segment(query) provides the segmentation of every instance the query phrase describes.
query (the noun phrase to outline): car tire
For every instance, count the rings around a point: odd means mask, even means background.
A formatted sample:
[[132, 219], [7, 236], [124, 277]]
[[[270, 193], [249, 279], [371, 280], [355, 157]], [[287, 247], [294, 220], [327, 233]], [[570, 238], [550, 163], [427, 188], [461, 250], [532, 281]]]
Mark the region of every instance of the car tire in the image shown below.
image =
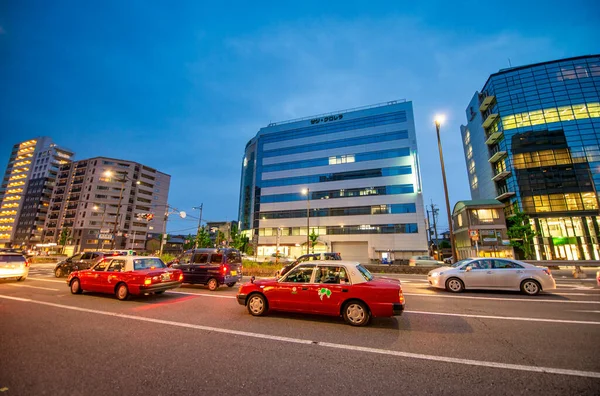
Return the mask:
[[217, 279], [213, 278], [212, 278], [208, 280], [207, 285], [209, 290], [212, 291], [216, 291], [219, 286]]
[[353, 326], [364, 326], [368, 324], [371, 318], [370, 312], [366, 304], [360, 301], [350, 301], [344, 305], [343, 312], [343, 317], [346, 322], [347, 323]]
[[72, 278], [70, 285], [70, 289], [72, 294], [81, 294], [83, 291], [80, 285], [80, 281], [78, 278], [74, 278], [73, 280]]
[[264, 316], [268, 309], [268, 304], [266, 299], [263, 295], [258, 293], [255, 293], [250, 295], [247, 299], [246, 305], [248, 310], [251, 315], [256, 316]]
[[228, 285], [226, 286], [230, 287], [230, 288], [235, 286], [236, 282], [231, 282], [226, 284]]
[[115, 290], [115, 294], [118, 299], [122, 301], [124, 301], [128, 299], [129, 295], [128, 287], [125, 283], [121, 283], [119, 284], [118, 284]]
[[22, 281], [26, 280], [27, 277], [25, 276], [20, 276], [22, 277], [18, 277], [17, 280], [18, 281]]
[[55, 271], [55, 277], [58, 278], [62, 277], [63, 275], [62, 269], [61, 268], [57, 268]]
[[522, 292], [523, 293], [530, 296], [534, 296], [538, 294], [541, 290], [541, 285], [536, 280], [530, 279], [526, 279], [521, 283], [520, 288]]
[[446, 282], [445, 287], [447, 291], [455, 293], [459, 293], [463, 291], [464, 291], [465, 287], [463, 282], [459, 278], [453, 277], [454, 278], [449, 278]]

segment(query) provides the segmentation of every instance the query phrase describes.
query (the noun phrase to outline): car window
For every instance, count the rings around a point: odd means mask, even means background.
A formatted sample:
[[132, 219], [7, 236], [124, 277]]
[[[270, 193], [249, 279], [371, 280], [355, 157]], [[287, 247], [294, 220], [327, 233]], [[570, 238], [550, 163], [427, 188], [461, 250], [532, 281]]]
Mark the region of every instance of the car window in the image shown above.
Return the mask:
[[493, 260], [493, 265], [495, 269], [507, 269], [518, 268], [522, 268], [524, 267], [520, 265], [509, 261], [503, 260]]
[[182, 264], [189, 264], [192, 258], [192, 253], [184, 253], [179, 260], [179, 263]]
[[120, 272], [125, 271], [125, 268], [126, 264], [125, 260], [113, 259], [110, 263], [110, 264], [107, 270], [109, 272]]
[[141, 270], [159, 268], [166, 268], [167, 266], [163, 263], [161, 259], [157, 258], [137, 258], [133, 260], [134, 266], [134, 270]]
[[73, 256], [69, 259], [71, 260], [74, 261], [80, 260], [82, 258], [83, 254], [77, 254]]
[[314, 265], [303, 265], [295, 268], [288, 273], [283, 281], [285, 282], [306, 283], [310, 282], [313, 273]]
[[484, 259], [485, 260], [477, 260], [473, 262], [470, 264], [473, 270], [484, 270], [491, 269], [492, 267], [492, 260], [488, 260]]
[[24, 262], [26, 261], [24, 257], [21, 255], [0, 255], [0, 263], [5, 263], [20, 262]]
[[105, 271], [106, 268], [108, 264], [108, 262], [103, 260], [99, 262], [91, 269], [94, 271]]
[[237, 252], [229, 252], [227, 255], [227, 262], [230, 263], [241, 263], [241, 257], [239, 253]]
[[211, 254], [210, 262], [213, 264], [221, 264], [223, 260], [223, 254], [218, 254], [212, 253], [214, 254]]
[[368, 281], [371, 281], [373, 278], [372, 274], [364, 267], [361, 265], [357, 265], [357, 267], [356, 267], [364, 278]]
[[345, 284], [349, 282], [346, 272], [344, 267], [325, 266], [321, 266], [317, 268], [315, 276], [315, 283], [336, 284]]
[[192, 263], [207, 263], [208, 259], [208, 254], [206, 253], [197, 253], [193, 255]]
[[86, 260], [91, 258], [91, 253], [84, 253], [81, 258], [82, 260]]

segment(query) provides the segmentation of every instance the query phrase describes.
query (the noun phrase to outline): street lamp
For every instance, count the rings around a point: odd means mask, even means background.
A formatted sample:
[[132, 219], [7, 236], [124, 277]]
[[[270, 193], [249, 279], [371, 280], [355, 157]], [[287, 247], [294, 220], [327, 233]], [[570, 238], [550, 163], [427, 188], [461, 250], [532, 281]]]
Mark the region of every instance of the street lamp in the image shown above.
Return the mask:
[[[101, 223], [98, 235], [98, 240], [96, 250], [99, 251], [100, 245], [100, 234], [102, 233], [102, 229], [104, 224], [106, 211], [106, 204], [104, 204], [104, 208], [102, 216]], [[93, 209], [97, 211], [98, 210], [100, 209], [98, 205], [94, 205]], [[104, 244], [103, 242], [102, 245]]]
[[[121, 186], [119, 199], [116, 216], [115, 222], [113, 230], [113, 238], [111, 244], [111, 250], [113, 250], [115, 246], [117, 230], [118, 224], [120, 220], [120, 212], [122, 199], [125, 183], [128, 180], [134, 182], [138, 185], [140, 184], [140, 181], [136, 181], [130, 178], [125, 174], [121, 173], [120, 175], [122, 178], [114, 181], [120, 182]], [[104, 172], [104, 176], [108, 177], [112, 177], [114, 175], [114, 171], [108, 170]]]
[[306, 188], [302, 190], [302, 194], [306, 195], [307, 199], [307, 254], [309, 254], [310, 240], [310, 192], [309, 188]]
[[452, 260], [454, 262], [457, 260], [458, 256], [456, 253], [455, 238], [453, 233], [452, 220], [450, 209], [449, 199], [445, 171], [441, 141], [440, 136], [440, 128], [441, 124], [445, 121], [445, 117], [442, 115], [437, 115], [435, 118], [435, 124], [436, 128], [438, 145], [442, 175], [446, 206], [448, 221], [452, 254], [453, 255]]
[[166, 210], [163, 225], [163, 232], [162, 237], [160, 243], [160, 250], [159, 257], [161, 257], [163, 253], [164, 244], [166, 243], [167, 235], [167, 225], [168, 217], [170, 214], [177, 213], [179, 214], [180, 218], [185, 219], [187, 215], [185, 211], [179, 211], [178, 209], [171, 207], [167, 204], [166, 206]]

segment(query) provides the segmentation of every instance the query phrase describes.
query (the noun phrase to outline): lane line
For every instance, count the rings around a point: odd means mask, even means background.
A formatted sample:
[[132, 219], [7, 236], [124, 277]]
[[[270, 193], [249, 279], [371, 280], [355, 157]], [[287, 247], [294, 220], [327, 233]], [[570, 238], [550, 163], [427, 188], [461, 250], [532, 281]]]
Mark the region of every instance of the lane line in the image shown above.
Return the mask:
[[64, 280], [53, 279], [49, 279], [38, 277], [28, 277], [28, 279], [39, 281], [49, 282], [60, 283], [64, 284], [65, 286], [67, 285], [66, 280], [66, 278], [64, 278]]
[[573, 310], [570, 312], [575, 312], [592, 313], [600, 313], [600, 311], [590, 310]]
[[43, 287], [34, 286], [22, 284], [14, 284], [8, 283], [5, 285], [21, 288], [23, 287], [28, 288], [32, 288], [44, 290], [56, 291], [60, 291], [60, 289], [47, 288]]
[[500, 368], [510, 370], [583, 377], [590, 378], [600, 378], [600, 372], [565, 369], [548, 367], [533, 366], [467, 359], [430, 355], [351, 345], [322, 342], [305, 339], [286, 337], [207, 326], [137, 316], [71, 306], [9, 296], [0, 295], [0, 298], [17, 301], [48, 306], [62, 309], [107, 316], [144, 322], [198, 330], [246, 337], [284, 342], [295, 344], [312, 345], [328, 348], [345, 350], [353, 352], [362, 352], [406, 358], [484, 367], [496, 369]]
[[450, 295], [425, 294], [414, 293], [402, 293], [406, 296], [426, 297], [445, 298], [465, 299], [486, 300], [504, 301], [519, 302], [543, 302], [562, 303], [585, 304], [600, 304], [600, 301], [592, 301], [570, 300], [558, 300], [538, 299], [534, 298], [530, 299], [516, 298], [485, 297], [458, 296]]
[[590, 321], [569, 320], [557, 319], [532, 318], [530, 317], [512, 317], [498, 316], [486, 315], [468, 314], [452, 313], [438, 312], [416, 311], [412, 311], [408, 310], [404, 313], [412, 314], [416, 314], [438, 316], [464, 317], [473, 318], [504, 320], [535, 322], [557, 323], [570, 324], [581, 324], [600, 325], [600, 322]]

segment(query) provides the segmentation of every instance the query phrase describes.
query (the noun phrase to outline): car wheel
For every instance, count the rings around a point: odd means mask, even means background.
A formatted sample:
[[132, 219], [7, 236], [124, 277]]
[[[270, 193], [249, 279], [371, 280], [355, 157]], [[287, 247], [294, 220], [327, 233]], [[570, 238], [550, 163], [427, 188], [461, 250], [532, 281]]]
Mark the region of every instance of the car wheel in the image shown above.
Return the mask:
[[72, 294], [81, 294], [83, 291], [80, 285], [80, 281], [78, 278], [74, 278], [71, 282], [70, 285], [70, 289]]
[[261, 316], [265, 314], [268, 308], [267, 302], [265, 297], [261, 294], [255, 293], [250, 296], [247, 301], [247, 308], [250, 314], [254, 316]]
[[207, 284], [207, 285], [210, 291], [214, 291], [219, 287], [219, 283], [218, 282], [215, 278], [210, 278]]
[[227, 286], [231, 288], [232, 287], [234, 287], [236, 283], [234, 282], [230, 282], [232, 283], [227, 283]]
[[359, 301], [352, 301], [345, 305], [343, 312], [343, 316], [345, 321], [349, 324], [353, 326], [364, 326], [368, 324], [370, 320], [371, 316], [370, 312], [365, 304]]
[[159, 291], [155, 292], [155, 294], [159, 295], [164, 293], [164, 291]]
[[541, 291], [541, 287], [539, 283], [537, 281], [530, 279], [526, 280], [521, 283], [521, 291], [525, 294], [532, 296], [536, 295]]
[[117, 298], [122, 301], [127, 300], [127, 299], [129, 296], [128, 288], [126, 284], [124, 283], [122, 283], [117, 286], [116, 291], [115, 293]]
[[17, 280], [18, 281], [22, 281], [26, 280], [27, 277], [25, 276], [20, 276], [22, 277], [18, 277]]
[[62, 269], [61, 268], [57, 268], [55, 271], [55, 277], [58, 278], [62, 277], [63, 275]]
[[451, 278], [446, 281], [446, 290], [455, 293], [459, 293], [463, 291], [464, 289], [464, 284], [460, 279], [456, 278]]

